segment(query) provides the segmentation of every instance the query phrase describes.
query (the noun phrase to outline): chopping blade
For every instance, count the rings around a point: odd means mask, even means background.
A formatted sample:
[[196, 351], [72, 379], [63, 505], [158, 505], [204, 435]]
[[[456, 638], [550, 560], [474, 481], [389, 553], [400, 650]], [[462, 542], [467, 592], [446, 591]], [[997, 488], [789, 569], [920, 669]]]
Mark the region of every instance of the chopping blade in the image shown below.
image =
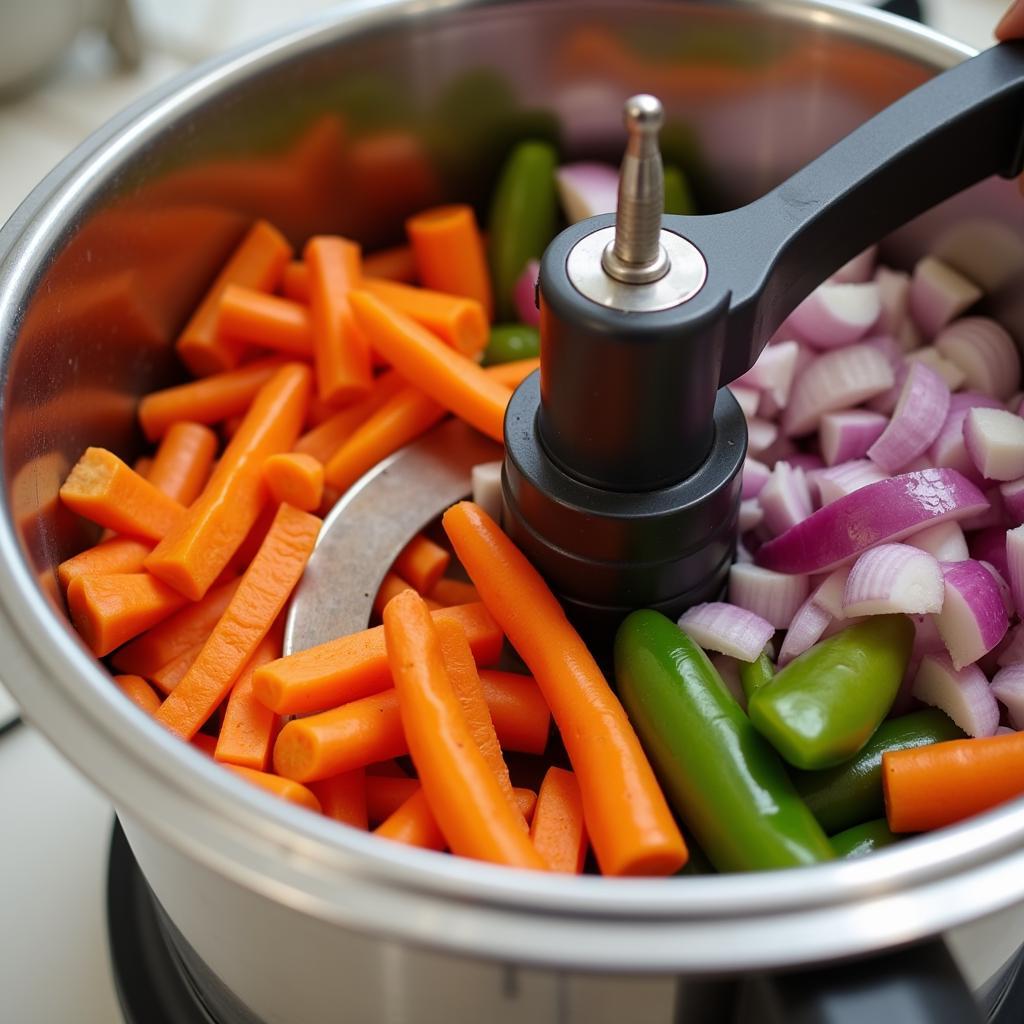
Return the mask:
[[449, 506], [470, 494], [472, 466], [502, 459], [502, 447], [457, 420], [450, 420], [375, 466], [341, 498], [326, 517], [301, 582], [294, 595], [286, 623], [284, 654], [290, 654], [367, 628], [376, 593], [389, 567], [409, 541]]

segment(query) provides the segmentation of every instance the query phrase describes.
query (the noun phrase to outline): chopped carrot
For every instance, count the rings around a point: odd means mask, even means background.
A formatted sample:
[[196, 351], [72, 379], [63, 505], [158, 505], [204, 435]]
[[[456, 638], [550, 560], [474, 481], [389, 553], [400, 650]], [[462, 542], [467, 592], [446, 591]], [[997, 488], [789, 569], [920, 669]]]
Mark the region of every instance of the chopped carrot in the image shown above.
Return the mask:
[[435, 334], [454, 350], [471, 359], [477, 357], [486, 347], [489, 337], [489, 324], [485, 313], [479, 302], [462, 296], [450, 295], [428, 289], [414, 287], [390, 281], [365, 278], [360, 287], [391, 307], [401, 312]]
[[[383, 629], [379, 626], [324, 643], [263, 666], [255, 673], [254, 684], [256, 697], [278, 714], [303, 714], [335, 707], [387, 689], [392, 685], [384, 643]], [[463, 627], [479, 665], [493, 664], [500, 656], [503, 638], [493, 619], [480, 604], [438, 610], [435, 615], [451, 618]]]
[[239, 573], [243, 573], [255, 556], [262, 544], [272, 524], [278, 509], [278, 505], [268, 500], [263, 505], [255, 521], [229, 562], [229, 568]]
[[489, 321], [493, 315], [493, 299], [484, 244], [472, 208], [466, 205], [455, 204], [426, 210], [406, 220], [406, 229], [414, 256], [418, 277], [425, 287], [449, 294], [466, 296], [479, 302]]
[[148, 679], [164, 696], [170, 693], [186, 675], [205, 645], [205, 640], [197, 643], [173, 658], [158, 669], [149, 674]]
[[272, 455], [264, 463], [264, 478], [273, 500], [278, 503], [287, 503], [306, 511], [315, 512], [320, 506], [323, 494], [324, 472], [323, 465], [311, 455], [289, 452]]
[[547, 746], [550, 731], [551, 713], [540, 689], [530, 676], [484, 668], [478, 673], [492, 720], [496, 723], [500, 721], [502, 742], [507, 748], [523, 753], [542, 754]]
[[394, 571], [404, 579], [408, 580], [414, 589], [421, 594], [427, 594], [441, 578], [451, 562], [451, 555], [449, 551], [420, 533], [411, 540], [395, 559]]
[[367, 770], [365, 781], [365, 788], [369, 823], [376, 825], [388, 818], [415, 792], [420, 788], [418, 780], [404, 776], [400, 777], [392, 777], [371, 775]]
[[638, 739], [622, 707], [591, 654], [538, 572], [485, 512], [472, 502], [460, 502], [446, 511], [442, 522], [458, 557], [492, 613], [505, 630], [513, 646], [531, 670], [555, 718], [581, 788], [587, 828], [602, 872], [611, 875], [660, 875], [673, 873], [686, 862], [687, 849]]
[[107, 449], [90, 447], [83, 454], [60, 489], [60, 498], [72, 511], [100, 525], [121, 533], [158, 541], [182, 518], [185, 510], [181, 504], [159, 490]]
[[267, 456], [292, 448], [303, 421], [310, 388], [310, 370], [299, 363], [283, 365], [256, 395], [241, 428], [227, 447], [202, 493], [146, 559], [146, 569], [193, 600], [199, 600], [223, 571], [257, 519], [266, 498], [262, 469]]
[[406, 244], [377, 251], [363, 257], [363, 272], [366, 277], [407, 284], [416, 284], [418, 277], [416, 262], [412, 248]]
[[[394, 572], [388, 572], [381, 583], [374, 598], [373, 609], [375, 615], [381, 616], [388, 601], [405, 589], [413, 589], [408, 582]], [[425, 599], [429, 608], [433, 611], [443, 606], [430, 599]]]
[[141, 676], [128, 674], [126, 675], [115, 675], [113, 678], [116, 685], [121, 692], [138, 707], [149, 714], [153, 715], [160, 706], [160, 698], [148, 683]]
[[121, 672], [150, 677], [170, 662], [204, 642], [228, 605], [239, 583], [237, 579], [212, 588], [202, 600], [185, 607], [116, 652], [112, 659], [113, 665]]
[[171, 615], [186, 603], [186, 599], [176, 591], [147, 573], [134, 573], [78, 576], [68, 587], [67, 601], [73, 624], [93, 653], [101, 657]]
[[926, 831], [946, 826], [997, 806], [1024, 793], [1024, 732], [941, 742], [927, 746], [883, 753], [882, 775], [887, 817], [890, 829], [897, 833]]
[[485, 369], [486, 374], [497, 382], [511, 389], [518, 387], [529, 375], [540, 368], [540, 357], [533, 357], [490, 366]]
[[309, 311], [304, 305], [285, 298], [237, 285], [227, 285], [219, 301], [217, 325], [218, 336], [230, 342], [246, 343], [279, 352], [295, 358], [309, 359], [313, 357], [312, 329]]
[[336, 406], [326, 402], [314, 393], [310, 399], [307, 409], [307, 414], [304, 423], [304, 429], [309, 430], [323, 423], [334, 416], [338, 410]]
[[153, 548], [152, 543], [125, 536], [113, 536], [113, 537], [83, 551], [59, 564], [57, 572], [60, 585], [66, 589], [75, 578], [85, 575], [142, 572], [144, 560]]
[[190, 742], [195, 747], [211, 758], [213, 758], [217, 741], [215, 737], [205, 733], [197, 733]]
[[244, 421], [244, 414], [239, 414], [226, 419], [221, 423], [220, 432], [221, 437], [226, 444], [232, 440]]
[[325, 466], [325, 479], [327, 483], [343, 492], [371, 468], [440, 421], [445, 416], [445, 409], [417, 388], [405, 385], [362, 423], [328, 461]]
[[506, 865], [541, 870], [546, 867], [530, 841], [521, 815], [510, 803], [473, 736], [447, 672], [435, 624], [422, 598], [413, 591], [405, 591], [390, 602], [383, 613], [386, 647], [398, 698], [402, 728], [426, 799], [451, 849], [457, 854]]
[[154, 460], [147, 456], [141, 456], [135, 460], [132, 466], [135, 472], [149, 480]]
[[479, 601], [479, 594], [471, 584], [458, 580], [442, 578], [430, 590], [428, 596], [442, 606], [446, 607], [459, 604], [466, 604]]
[[317, 392], [322, 399], [340, 405], [353, 402], [368, 394], [372, 381], [369, 347], [361, 329], [353, 318], [348, 299], [349, 291], [358, 285], [361, 278], [361, 261], [359, 245], [338, 237], [319, 236], [311, 239], [305, 246], [304, 257], [310, 276], [310, 312], [316, 370]]
[[[323, 712], [293, 719], [284, 725], [274, 745], [273, 762], [277, 773], [304, 782], [313, 781], [403, 755], [409, 752], [402, 728], [396, 689], [390, 688]], [[516, 688], [502, 693], [500, 686], [484, 685], [484, 691], [498, 741], [504, 749], [515, 750], [518, 737], [522, 734], [520, 720], [535, 710], [536, 698], [528, 695], [526, 707], [515, 707], [520, 694]]]
[[173, 424], [164, 436], [158, 448], [147, 478], [156, 488], [187, 507], [201, 492], [208, 478], [217, 449], [217, 438], [214, 432], [207, 427], [195, 422], [180, 421]]
[[268, 292], [273, 291], [292, 253], [291, 247], [282, 235], [266, 221], [257, 221], [252, 227], [219, 273], [213, 284], [178, 338], [177, 351], [184, 364], [197, 376], [204, 376], [232, 369], [238, 365], [243, 351], [243, 346], [227, 342], [218, 336], [216, 329], [219, 303], [223, 290], [230, 284], [238, 284]]
[[247, 365], [239, 369], [216, 374], [159, 391], [152, 392], [141, 399], [138, 409], [139, 422], [148, 439], [157, 441], [178, 421], [212, 424], [243, 414], [249, 407], [260, 390], [285, 363], [280, 357], [271, 357]]
[[224, 766], [251, 783], [287, 801], [317, 813], [321, 813], [320, 802], [310, 789], [298, 783], [264, 772], [237, 765], [228, 764]]
[[321, 523], [318, 518], [282, 504], [262, 546], [243, 577], [228, 606], [185, 676], [161, 705], [156, 718], [174, 733], [188, 739], [197, 732], [224, 698], [281, 611], [301, 575], [313, 547]]
[[531, 829], [531, 840], [551, 871], [578, 874], [582, 872], [587, 850], [587, 841], [580, 788], [573, 773], [552, 765], [548, 770], [541, 785]]
[[398, 761], [397, 759], [391, 758], [366, 766], [367, 775], [394, 778], [408, 778], [409, 775]]
[[292, 260], [285, 266], [280, 283], [280, 291], [283, 297], [297, 303], [309, 304], [309, 274], [308, 267], [300, 260]]
[[367, 788], [364, 768], [360, 768], [312, 783], [308, 786], [320, 802], [324, 814], [342, 823], [365, 830], [369, 828]]
[[226, 702], [215, 755], [216, 760], [265, 771], [267, 767], [278, 724], [278, 716], [255, 699], [252, 690], [252, 677], [256, 668], [280, 656], [283, 632], [283, 621], [279, 619], [260, 643], [231, 688]]
[[399, 311], [386, 305], [369, 292], [355, 289], [348, 296], [354, 318], [371, 344], [395, 369], [438, 403], [498, 442], [502, 442], [504, 414], [511, 392], [475, 363], [456, 352], [433, 334]]

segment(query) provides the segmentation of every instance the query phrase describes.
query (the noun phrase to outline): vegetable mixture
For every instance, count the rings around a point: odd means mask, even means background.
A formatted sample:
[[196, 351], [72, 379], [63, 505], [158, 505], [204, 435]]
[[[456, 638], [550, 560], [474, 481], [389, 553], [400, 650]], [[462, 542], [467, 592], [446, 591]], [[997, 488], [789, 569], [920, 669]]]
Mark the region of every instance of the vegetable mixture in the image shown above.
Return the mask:
[[[500, 466], [474, 468], [473, 499], [448, 508], [439, 527], [414, 538], [384, 576], [370, 629], [282, 658], [283, 619], [326, 512], [368, 469], [452, 414], [500, 443], [510, 391], [538, 366], [537, 261], [563, 222], [615, 210], [617, 171], [598, 163], [560, 166], [550, 144], [529, 140], [513, 148], [495, 186], [485, 237], [470, 206], [430, 208], [408, 219], [406, 245], [366, 255], [348, 238], [314, 236], [297, 255], [274, 225], [257, 221], [245, 235], [180, 334], [176, 351], [194, 379], [142, 397], [138, 424], [155, 449], [130, 467], [108, 450], [88, 447], [60, 490], [65, 506], [108, 532], [58, 568], [72, 622], [91, 651], [108, 662], [121, 693], [168, 729], [252, 783], [300, 806], [394, 841], [520, 868], [623, 876], [768, 869], [856, 856], [968, 817], [1024, 792], [1024, 538], [1024, 427], [1019, 350], [1003, 326], [973, 310], [983, 292], [955, 268], [929, 255], [907, 273], [878, 264], [873, 248], [848, 263], [795, 310], [751, 369], [730, 386], [749, 423], [738, 545], [726, 600], [690, 608], [676, 624], [651, 609], [631, 613], [616, 634], [611, 675], [595, 659], [536, 570], [500, 529]], [[693, 212], [683, 173], [666, 168], [667, 212]], [[513, 650], [522, 671], [495, 668]]]

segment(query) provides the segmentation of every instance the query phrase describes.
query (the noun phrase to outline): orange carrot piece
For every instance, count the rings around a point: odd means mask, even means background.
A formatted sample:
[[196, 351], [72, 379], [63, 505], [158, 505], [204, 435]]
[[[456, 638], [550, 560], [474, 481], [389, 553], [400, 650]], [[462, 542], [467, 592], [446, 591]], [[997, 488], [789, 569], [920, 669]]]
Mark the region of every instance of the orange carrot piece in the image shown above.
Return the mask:
[[314, 545], [322, 521], [306, 513], [282, 504], [267, 537], [241, 581], [228, 606], [185, 676], [161, 705], [155, 717], [171, 731], [188, 740], [197, 732], [224, 698], [248, 661], [273, 624], [299, 579]]
[[278, 505], [268, 500], [263, 505], [255, 521], [229, 562], [229, 568], [239, 573], [243, 573], [255, 556], [264, 541], [278, 510]]
[[239, 369], [217, 374], [151, 393], [141, 399], [138, 409], [138, 416], [141, 427], [149, 440], [159, 440], [176, 422], [183, 421], [205, 424], [213, 424], [245, 413], [260, 390], [285, 363], [282, 358], [276, 356], [251, 363]]
[[311, 384], [309, 367], [295, 363], [282, 366], [257, 394], [239, 431], [228, 445], [203, 492], [146, 559], [146, 569], [193, 600], [200, 600], [227, 565], [258, 517], [266, 498], [262, 470], [267, 456], [291, 449], [303, 422]]
[[219, 302], [224, 289], [230, 284], [238, 284], [268, 292], [273, 291], [292, 253], [291, 246], [273, 226], [264, 221], [256, 221], [222, 269], [208, 292], [183, 330], [176, 343], [179, 356], [195, 376], [204, 376], [236, 368], [244, 348], [219, 337], [216, 330]]
[[280, 283], [280, 291], [283, 297], [297, 303], [308, 304], [310, 295], [309, 288], [309, 270], [305, 263], [299, 260], [292, 260], [285, 266]]
[[154, 686], [165, 695], [169, 694], [185, 676], [203, 648], [205, 641], [201, 641], [170, 660], [147, 677]]
[[493, 298], [484, 244], [472, 208], [466, 205], [448, 205], [426, 210], [406, 220], [406, 229], [412, 249], [419, 279], [425, 287], [449, 294], [466, 296], [479, 302], [489, 321], [493, 316]]
[[320, 802], [323, 814], [347, 825], [365, 830], [369, 828], [367, 787], [364, 769], [360, 768], [312, 783], [308, 786]]
[[128, 674], [124, 675], [115, 675], [113, 678], [116, 685], [121, 692], [138, 707], [149, 714], [154, 714], [160, 705], [160, 698], [145, 679], [137, 675]]
[[417, 284], [418, 275], [415, 256], [410, 245], [401, 245], [377, 251], [363, 257], [363, 272], [366, 277], [407, 284]]
[[208, 478], [217, 449], [217, 435], [207, 427], [196, 422], [178, 421], [169, 428], [158, 448], [147, 478], [155, 487], [185, 506], [189, 506], [202, 490]]
[[415, 387], [405, 385], [360, 425], [325, 464], [325, 482], [343, 492], [380, 461], [419, 436], [442, 419], [446, 413], [444, 408]]
[[230, 342], [245, 343], [279, 352], [295, 358], [309, 359], [313, 357], [312, 329], [309, 311], [306, 306], [288, 299], [237, 285], [228, 285], [222, 293], [218, 308], [217, 330], [218, 336]]
[[547, 746], [550, 732], [551, 712], [540, 689], [530, 676], [484, 668], [479, 673], [485, 699], [493, 721], [501, 724], [500, 733], [503, 746], [521, 753], [542, 754]]
[[233, 685], [226, 702], [215, 754], [215, 760], [266, 771], [278, 724], [278, 716], [255, 699], [252, 690], [252, 677], [256, 668], [280, 656], [283, 632], [283, 621], [279, 620], [260, 643]]
[[1024, 793], [1024, 731], [987, 737], [947, 741], [923, 747], [884, 753], [882, 761], [882, 775], [887, 817], [890, 829], [897, 833], [928, 831], [954, 823], [997, 806]]
[[413, 588], [422, 595], [428, 593], [441, 578], [451, 562], [451, 552], [421, 534], [413, 538], [399, 554], [394, 563], [394, 571], [403, 578], [409, 581]]
[[307, 409], [307, 413], [303, 429], [309, 430], [323, 423], [334, 416], [338, 411], [335, 406], [324, 401], [314, 394], [310, 399]]
[[540, 368], [540, 357], [534, 357], [525, 359], [512, 361], [487, 367], [485, 371], [493, 380], [511, 389], [515, 388], [532, 373]]
[[435, 624], [421, 596], [407, 590], [388, 603], [383, 616], [388, 658], [398, 695], [401, 723], [426, 799], [453, 853], [509, 866], [542, 870], [546, 867], [530, 841], [522, 817], [508, 799], [473, 736], [447, 672]]
[[83, 454], [60, 489], [60, 498], [72, 511], [100, 525], [121, 533], [158, 541], [182, 518], [185, 510], [181, 504], [159, 490], [107, 449], [90, 447]]
[[489, 324], [485, 313], [478, 301], [461, 296], [450, 295], [427, 289], [366, 277], [360, 287], [391, 307], [401, 312], [436, 335], [457, 352], [473, 360], [486, 348], [489, 337]]
[[205, 733], [197, 733], [190, 742], [195, 747], [211, 758], [213, 758], [217, 742], [215, 737]]
[[[408, 582], [394, 572], [388, 572], [381, 583], [374, 600], [373, 607], [374, 614], [380, 617], [383, 613], [383, 609], [392, 598], [405, 589], [413, 589]], [[425, 597], [429, 608], [433, 611], [443, 607], [437, 602]]]
[[628, 718], [596, 662], [540, 575], [487, 514], [472, 502], [460, 502], [446, 511], [442, 523], [462, 564], [520, 656], [530, 668], [554, 716], [583, 794], [586, 824], [602, 873], [612, 875], [660, 875], [673, 873], [687, 861], [686, 846]]
[[583, 815], [583, 805], [579, 785], [573, 773], [553, 766], [548, 769], [541, 785], [531, 829], [531, 838], [538, 852], [552, 871], [577, 874], [582, 872], [587, 850], [587, 839]]
[[264, 463], [264, 478], [274, 502], [287, 503], [306, 511], [315, 512], [320, 506], [323, 494], [324, 480], [324, 466], [311, 455], [291, 452], [271, 455]]
[[368, 819], [371, 824], [376, 825], [387, 819], [411, 796], [421, 788], [417, 779], [406, 777], [393, 777], [372, 775], [367, 772], [365, 779], [365, 785]]
[[249, 782], [287, 801], [320, 814], [322, 809], [318, 799], [310, 789], [298, 783], [265, 772], [227, 763], [225, 767]]
[[479, 601], [479, 594], [471, 584], [458, 580], [442, 578], [430, 590], [428, 596], [442, 606], [446, 607], [459, 604], [466, 604]]
[[390, 758], [367, 766], [366, 770], [368, 777], [375, 776], [393, 778], [408, 778], [409, 774], [396, 759]]
[[148, 574], [142, 573], [78, 576], [68, 587], [67, 600], [72, 622], [92, 652], [101, 657], [171, 615], [187, 602], [179, 593]]
[[[254, 688], [258, 699], [279, 714], [303, 714], [331, 708], [386, 690], [392, 685], [384, 643], [383, 629], [379, 626], [339, 638], [291, 655], [262, 667], [254, 675]], [[478, 665], [491, 665], [500, 657], [504, 637], [481, 603], [438, 610], [434, 614], [457, 621], [464, 628]]]
[[114, 536], [67, 559], [58, 566], [58, 578], [62, 587], [66, 589], [75, 578], [86, 575], [142, 572], [144, 560], [153, 548], [152, 543], [125, 536]]
[[212, 588], [201, 601], [188, 605], [117, 651], [112, 658], [113, 665], [121, 672], [149, 677], [172, 661], [204, 642], [228, 605], [239, 583], [237, 579]]
[[350, 403], [366, 396], [370, 391], [372, 380], [369, 346], [361, 329], [353, 318], [348, 299], [349, 290], [358, 286], [361, 276], [361, 261], [359, 245], [345, 239], [318, 235], [305, 245], [304, 257], [310, 276], [310, 309], [318, 395], [326, 401], [340, 405]]

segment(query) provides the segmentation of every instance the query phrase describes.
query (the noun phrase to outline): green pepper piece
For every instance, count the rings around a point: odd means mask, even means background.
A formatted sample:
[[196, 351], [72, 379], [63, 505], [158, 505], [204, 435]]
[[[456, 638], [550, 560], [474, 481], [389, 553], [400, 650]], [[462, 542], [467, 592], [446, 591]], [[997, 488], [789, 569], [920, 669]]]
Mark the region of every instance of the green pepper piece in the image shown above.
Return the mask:
[[558, 206], [555, 175], [557, 160], [555, 146], [543, 141], [524, 141], [513, 149], [500, 174], [491, 206], [488, 227], [488, 253], [494, 291], [495, 320], [511, 320], [515, 314], [513, 296], [515, 283], [530, 259], [539, 259], [556, 232]]
[[899, 841], [900, 837], [892, 833], [885, 818], [881, 818], [852, 827], [834, 836], [830, 840], [837, 857], [844, 858], [854, 858], [863, 856]]
[[877, 729], [868, 742], [853, 759], [826, 771], [810, 772], [793, 771], [791, 775], [797, 789], [826, 832], [834, 833], [880, 816], [885, 812], [881, 773], [882, 753], [923, 746], [948, 740], [964, 738], [965, 734], [940, 710], [929, 708], [884, 721]]
[[500, 324], [491, 327], [488, 344], [483, 355], [483, 365], [488, 366], [523, 359], [536, 357], [539, 353], [540, 340], [538, 328], [523, 324]]
[[748, 701], [756, 691], [773, 679], [775, 672], [775, 668], [766, 651], [763, 651], [753, 663], [739, 662], [739, 671], [741, 684], [745, 695]]
[[664, 213], [675, 215], [692, 215], [696, 213], [696, 207], [689, 184], [681, 169], [675, 166], [665, 166], [663, 170], [664, 190]]
[[615, 673], [620, 696], [674, 808], [718, 871], [771, 869], [820, 862], [834, 857], [826, 836], [796, 792], [779, 757], [748, 720], [703, 651], [671, 621], [659, 613], [647, 610], [631, 613], [619, 629], [615, 641]]
[[814, 770], [829, 768], [848, 760], [861, 750], [891, 708], [909, 660], [915, 630], [908, 618], [898, 614], [868, 618], [813, 646], [779, 671], [771, 682], [757, 691], [750, 699], [748, 712], [754, 725], [793, 767]]

